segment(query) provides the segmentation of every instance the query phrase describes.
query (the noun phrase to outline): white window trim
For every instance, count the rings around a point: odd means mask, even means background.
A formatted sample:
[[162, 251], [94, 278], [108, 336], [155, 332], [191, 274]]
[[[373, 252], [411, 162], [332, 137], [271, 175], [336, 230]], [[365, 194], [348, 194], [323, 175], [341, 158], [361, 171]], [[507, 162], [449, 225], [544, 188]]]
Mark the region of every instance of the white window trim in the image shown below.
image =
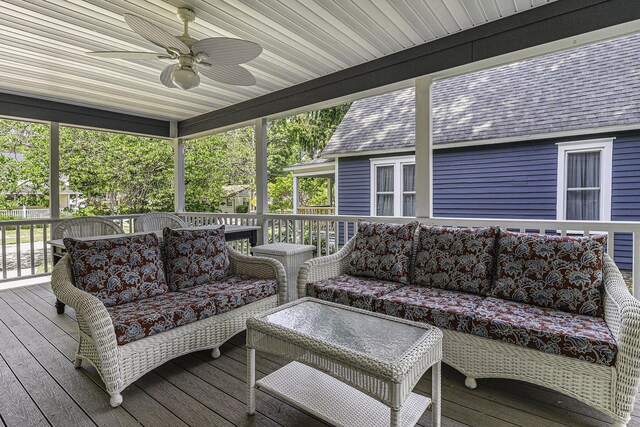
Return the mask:
[[377, 216], [376, 201], [377, 188], [376, 175], [376, 167], [381, 166], [394, 166], [394, 217], [398, 217], [402, 216], [402, 197], [403, 193], [402, 188], [402, 165], [407, 164], [415, 164], [415, 156], [400, 156], [396, 157], [390, 157], [370, 159], [370, 216]]
[[597, 139], [576, 141], [555, 144], [558, 148], [557, 181], [557, 220], [565, 220], [566, 216], [566, 190], [567, 178], [566, 163], [567, 153], [578, 152], [601, 151], [600, 186], [601, 191], [600, 210], [600, 221], [610, 221], [611, 215], [612, 173], [612, 164], [613, 144], [614, 138]]

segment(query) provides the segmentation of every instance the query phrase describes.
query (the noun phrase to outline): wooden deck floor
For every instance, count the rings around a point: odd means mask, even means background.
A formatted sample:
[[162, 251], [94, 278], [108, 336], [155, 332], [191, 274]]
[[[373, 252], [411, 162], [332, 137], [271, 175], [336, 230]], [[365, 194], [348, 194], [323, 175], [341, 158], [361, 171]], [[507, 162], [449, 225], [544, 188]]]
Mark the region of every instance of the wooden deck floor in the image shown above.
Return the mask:
[[[213, 361], [206, 352], [190, 354], [167, 363], [140, 379], [123, 393], [124, 401], [121, 407], [112, 410], [95, 369], [89, 366], [75, 371], [72, 362], [76, 345], [76, 327], [73, 310], [67, 309], [66, 315], [57, 315], [53, 306], [55, 299], [48, 285], [35, 286], [0, 291], [0, 426], [131, 426], [135, 425], [154, 426], [323, 426], [323, 422], [263, 392], [257, 392], [257, 413], [252, 417], [245, 416], [245, 350], [243, 346], [244, 334], [240, 334], [221, 347], [222, 357]], [[468, 390], [464, 385], [464, 377], [452, 369], [443, 367], [443, 426], [510, 426], [517, 425], [543, 427], [564, 425], [581, 426], [610, 426], [608, 417], [575, 400], [552, 391], [516, 381], [502, 380], [480, 380], [477, 390]], [[259, 354], [257, 362], [258, 377], [270, 373], [286, 362], [273, 356]], [[417, 392], [430, 395], [429, 373], [418, 383]], [[640, 411], [636, 410], [630, 425], [640, 426]], [[420, 425], [431, 426], [428, 410], [420, 421]]]

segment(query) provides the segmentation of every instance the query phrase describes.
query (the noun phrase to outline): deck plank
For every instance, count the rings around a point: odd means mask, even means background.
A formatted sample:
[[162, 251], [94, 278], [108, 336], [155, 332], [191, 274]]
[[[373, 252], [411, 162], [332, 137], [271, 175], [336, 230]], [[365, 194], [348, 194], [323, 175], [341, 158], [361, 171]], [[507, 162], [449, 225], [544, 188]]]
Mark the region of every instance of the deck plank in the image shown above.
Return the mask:
[[[70, 362], [75, 352], [75, 341], [66, 355], [62, 353], [47, 340], [42, 334], [54, 336], [52, 332], [56, 326], [52, 324], [46, 327], [40, 324], [40, 332], [24, 319], [29, 319], [35, 324], [47, 321], [37, 317], [43, 316], [25, 303], [16, 303], [11, 306], [22, 317], [13, 319], [12, 331], [25, 348], [38, 357], [39, 362], [52, 378], [65, 389], [84, 412], [93, 414], [92, 419], [98, 426], [138, 426], [138, 422], [121, 408], [112, 410], [108, 403], [108, 395], [88, 377], [79, 374]], [[5, 321], [7, 314], [4, 309], [3, 304], [4, 300], [0, 298], [0, 320]]]
[[16, 426], [48, 426], [50, 425], [42, 413], [7, 364], [0, 353], [0, 390], [2, 390], [2, 397], [0, 400], [0, 414], [2, 415], [3, 425]]
[[23, 346], [10, 329], [17, 326], [7, 317], [18, 315], [9, 307], [4, 302], [0, 302], [0, 312], [2, 312], [2, 323], [0, 323], [0, 342], [2, 342], [2, 356], [9, 367], [51, 425], [63, 427], [72, 426], [93, 426], [97, 425], [75, 403], [62, 386], [55, 381], [40, 364], [36, 358]]

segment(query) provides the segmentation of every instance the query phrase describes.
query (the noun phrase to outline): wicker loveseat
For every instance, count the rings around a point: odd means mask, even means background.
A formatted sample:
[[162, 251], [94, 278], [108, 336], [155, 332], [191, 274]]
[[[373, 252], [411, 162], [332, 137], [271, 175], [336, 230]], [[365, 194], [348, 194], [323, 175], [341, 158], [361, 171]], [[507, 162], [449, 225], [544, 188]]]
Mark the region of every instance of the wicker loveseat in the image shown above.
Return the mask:
[[[605, 236], [573, 238], [519, 234], [492, 228], [474, 230], [441, 228], [415, 224], [405, 226], [362, 222], [358, 225], [358, 233], [335, 254], [310, 260], [302, 265], [298, 277], [298, 296], [310, 296], [436, 325], [443, 330], [443, 361], [467, 376], [465, 383], [470, 389], [477, 386], [476, 379], [493, 377], [523, 380], [556, 390], [580, 400], [612, 417], [615, 426], [624, 426], [630, 420], [640, 376], [640, 302], [630, 295], [619, 269], [604, 251]], [[544, 259], [556, 267], [556, 271], [545, 271]]]
[[[286, 279], [283, 265], [274, 260], [243, 255], [224, 244], [224, 230], [193, 231], [165, 229], [163, 248], [154, 234], [137, 235], [107, 240], [64, 240], [69, 252], [55, 265], [52, 275], [52, 288], [57, 298], [75, 310], [79, 328], [78, 348], [75, 361], [77, 369], [85, 359], [95, 366], [106, 386], [111, 406], [116, 407], [122, 403], [121, 392], [130, 384], [164, 362], [187, 353], [212, 348], [212, 357], [218, 358], [220, 345], [245, 328], [247, 318], [260, 314], [285, 301]], [[163, 285], [165, 267], [168, 285]], [[180, 233], [189, 237], [186, 241]], [[218, 240], [212, 241], [212, 233]]]

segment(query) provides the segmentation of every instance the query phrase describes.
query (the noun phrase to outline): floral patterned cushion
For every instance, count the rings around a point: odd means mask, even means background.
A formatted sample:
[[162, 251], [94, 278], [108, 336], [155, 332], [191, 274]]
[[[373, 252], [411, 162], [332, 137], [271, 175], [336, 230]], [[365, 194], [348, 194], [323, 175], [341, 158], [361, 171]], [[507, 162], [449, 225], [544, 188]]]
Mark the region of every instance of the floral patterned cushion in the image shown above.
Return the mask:
[[403, 284], [409, 284], [410, 261], [413, 253], [413, 241], [418, 222], [412, 222], [405, 225], [376, 223], [361, 220], [358, 224], [358, 231], [355, 238], [355, 245], [351, 255], [350, 268], [350, 274], [354, 276], [374, 277], [383, 280], [399, 282]]
[[114, 327], [118, 346], [122, 345], [184, 325], [216, 315], [216, 308], [214, 302], [206, 299], [202, 299], [186, 293], [171, 292], [164, 295], [106, 308], [111, 317]]
[[412, 284], [464, 292], [482, 295], [486, 295], [490, 289], [493, 270], [497, 229], [492, 227], [473, 229], [449, 228], [420, 225], [418, 232], [418, 240]]
[[375, 299], [385, 294], [395, 290], [401, 287], [400, 283], [368, 278], [353, 276], [346, 274], [335, 278], [325, 280], [307, 284], [307, 296], [373, 311], [374, 307]]
[[277, 294], [278, 290], [278, 284], [276, 279], [258, 279], [245, 276], [228, 276], [223, 280], [184, 289], [180, 291], [202, 299], [209, 299], [215, 303], [218, 314], [237, 308], [268, 297]]
[[502, 231], [498, 240], [498, 252], [496, 277], [491, 292], [491, 296], [569, 312], [595, 316], [603, 316], [602, 298], [603, 286], [603, 254], [607, 236], [564, 237], [558, 236], [517, 233]]
[[78, 287], [96, 296], [108, 307], [164, 294], [168, 290], [158, 240], [154, 234], [147, 234], [105, 239], [81, 240], [70, 238], [65, 238], [64, 243], [70, 257], [74, 283]]
[[612, 366], [615, 362], [617, 347], [611, 332], [602, 318], [554, 310], [517, 302], [503, 300], [488, 297], [476, 309], [473, 321], [473, 334], [542, 351], [547, 353], [566, 356], [602, 365]]
[[481, 296], [472, 294], [420, 286], [406, 286], [378, 298], [376, 302], [376, 311], [381, 313], [416, 321], [424, 322], [439, 327], [464, 332], [471, 333], [471, 323], [474, 311], [483, 299]]
[[224, 226], [219, 228], [203, 229], [181, 229], [173, 230], [167, 227], [163, 231], [166, 254], [166, 262], [168, 285], [170, 290], [175, 291], [220, 280], [226, 277], [230, 271], [230, 263], [225, 239]]

